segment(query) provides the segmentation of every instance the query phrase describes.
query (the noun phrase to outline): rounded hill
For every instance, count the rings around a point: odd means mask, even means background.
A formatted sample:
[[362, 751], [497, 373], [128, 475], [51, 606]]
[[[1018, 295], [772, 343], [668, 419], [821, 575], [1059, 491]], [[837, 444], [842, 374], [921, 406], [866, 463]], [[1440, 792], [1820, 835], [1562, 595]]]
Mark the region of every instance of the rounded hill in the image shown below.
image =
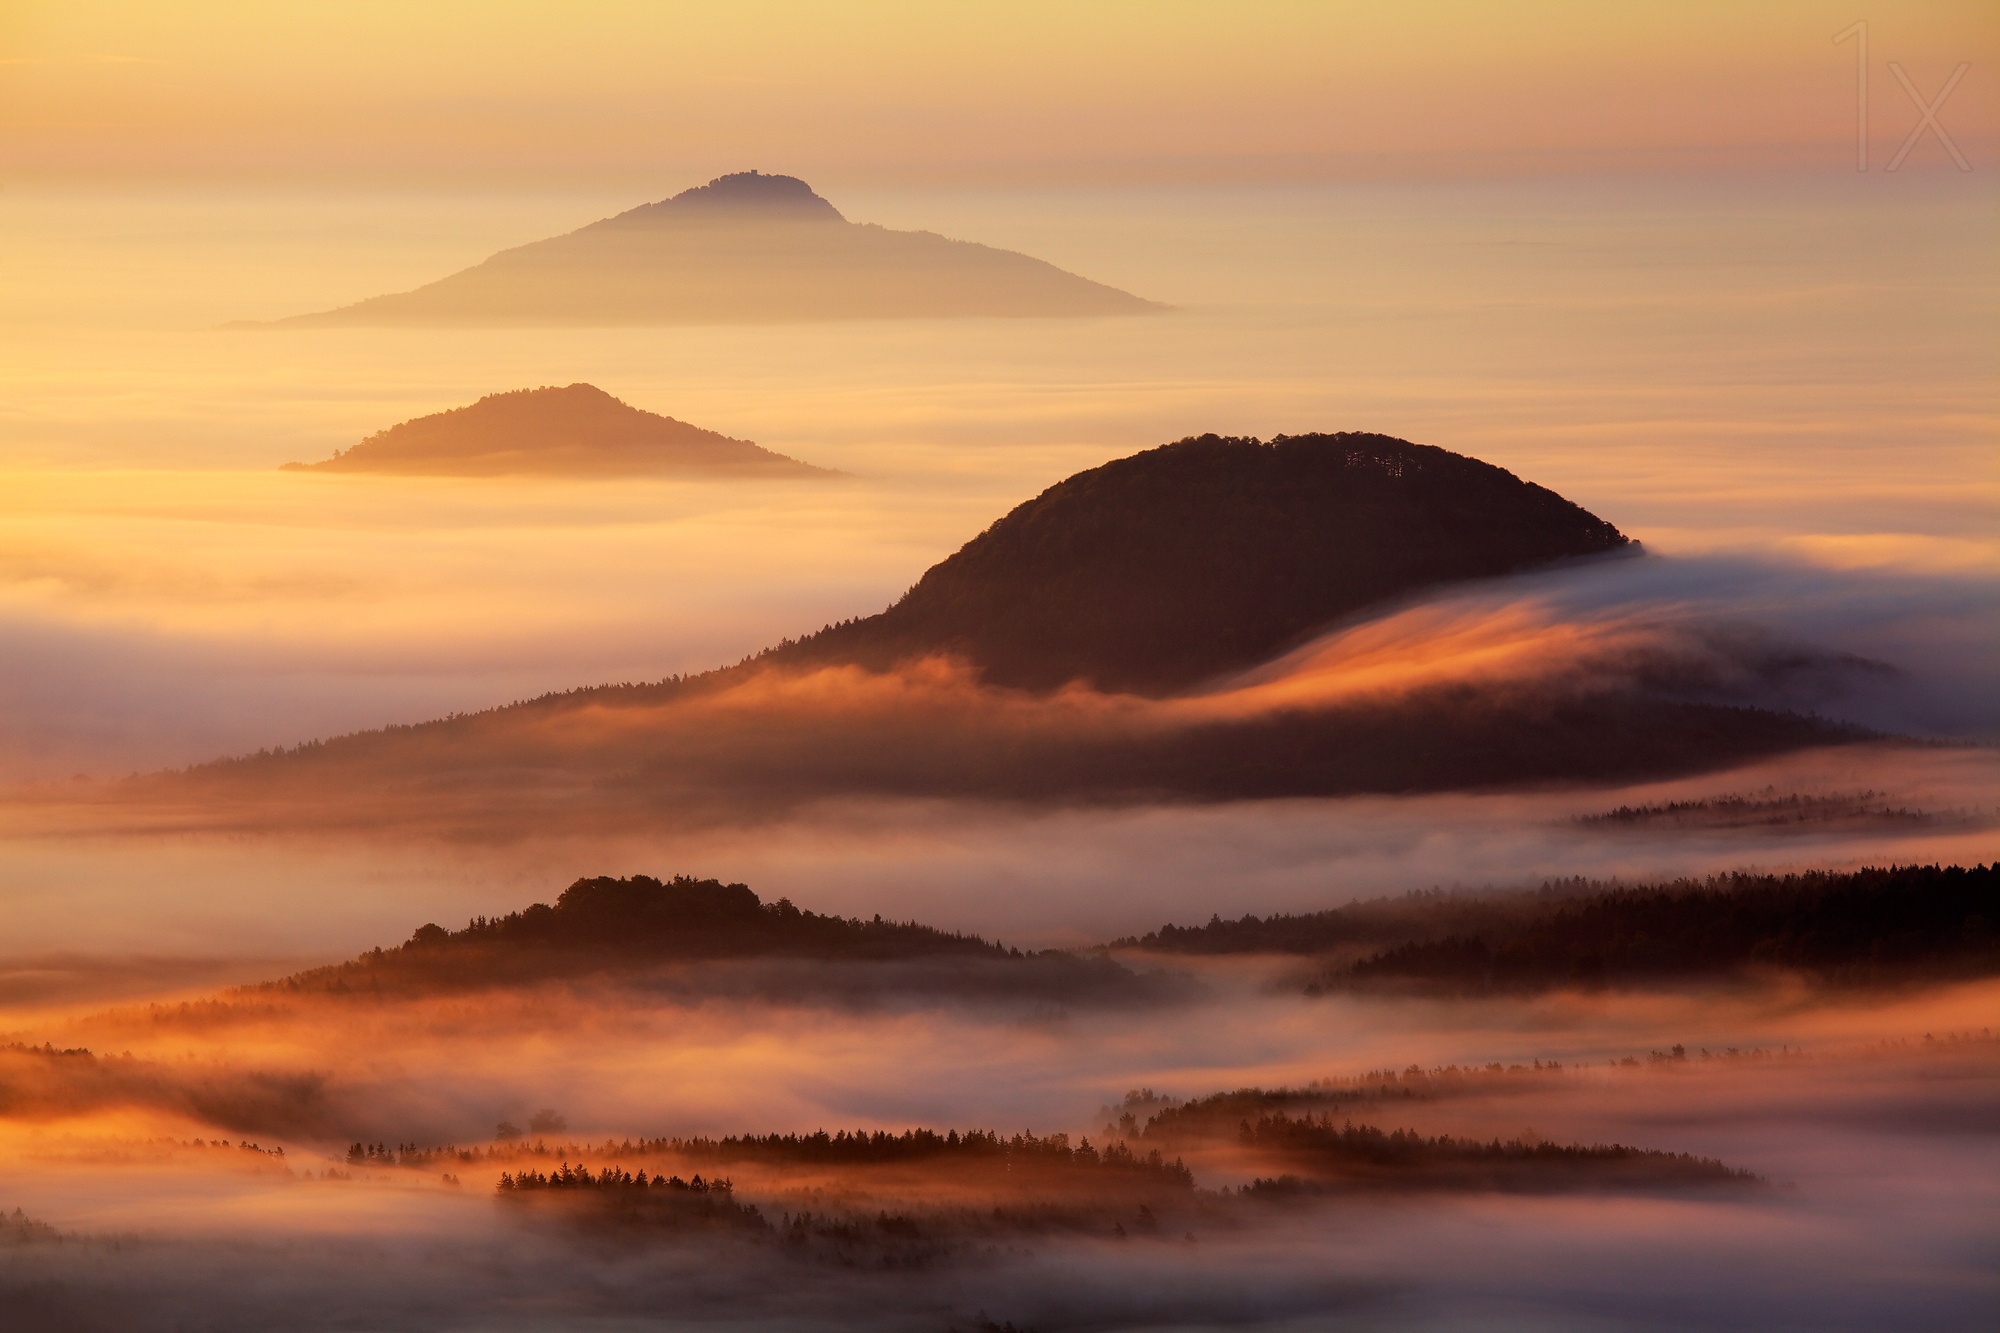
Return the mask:
[[415, 418], [379, 432], [321, 462], [286, 464], [283, 470], [451, 476], [562, 475], [828, 476], [832, 473], [742, 440], [634, 407], [588, 383], [493, 393], [470, 405]]
[[906, 658], [939, 653], [963, 656], [991, 683], [1040, 690], [1082, 679], [1102, 688], [1160, 695], [1267, 660], [1327, 623], [1384, 600], [1447, 582], [1503, 575], [1559, 560], [1610, 552], [1631, 544], [1617, 528], [1557, 494], [1480, 460], [1378, 434], [1336, 433], [1257, 439], [1204, 435], [1137, 454], [1070, 477], [1015, 509], [928, 573], [898, 602], [880, 615], [835, 626], [766, 655], [780, 662], [842, 661], [882, 669]]

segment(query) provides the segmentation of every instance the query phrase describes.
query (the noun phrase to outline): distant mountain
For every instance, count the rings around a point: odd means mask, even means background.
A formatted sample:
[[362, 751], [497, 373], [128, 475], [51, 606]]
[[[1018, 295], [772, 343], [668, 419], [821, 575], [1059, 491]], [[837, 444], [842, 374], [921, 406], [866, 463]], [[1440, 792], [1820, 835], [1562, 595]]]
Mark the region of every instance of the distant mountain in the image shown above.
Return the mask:
[[1548, 490], [1479, 460], [1378, 434], [1337, 433], [1258, 440], [1202, 435], [1076, 474], [1012, 511], [924, 577], [890, 609], [771, 651], [763, 659], [779, 664], [845, 662], [883, 669], [904, 658], [945, 653], [965, 657], [989, 683], [1045, 690], [1079, 678], [1111, 690], [1164, 695], [1224, 672], [1260, 664], [1332, 621], [1394, 597], [1453, 581], [1498, 576], [1559, 560], [1620, 550], [1632, 544], [1614, 526]]
[[1138, 314], [1165, 308], [1019, 253], [922, 232], [851, 223], [799, 178], [750, 172], [733, 174], [563, 235], [500, 252], [475, 266], [408, 292], [380, 296], [338, 309], [271, 322], [278, 326], [395, 325], [696, 324], [957, 316], [1063, 317]]
[[319, 463], [286, 463], [283, 470], [466, 476], [683, 474], [770, 477], [832, 476], [836, 474], [737, 439], [633, 407], [586, 383], [492, 394], [469, 406], [420, 417], [386, 429]]

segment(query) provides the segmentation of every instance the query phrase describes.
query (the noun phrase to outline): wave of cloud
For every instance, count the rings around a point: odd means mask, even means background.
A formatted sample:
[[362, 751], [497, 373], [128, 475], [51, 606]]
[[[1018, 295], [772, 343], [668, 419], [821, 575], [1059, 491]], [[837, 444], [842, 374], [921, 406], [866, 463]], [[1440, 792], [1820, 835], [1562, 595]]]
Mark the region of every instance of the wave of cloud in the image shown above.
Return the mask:
[[1840, 738], [1820, 725], [1716, 710], [1756, 706], [1935, 736], [1976, 737], [2000, 723], [2000, 638], [1981, 626], [1999, 622], [2000, 589], [1987, 582], [1851, 573], [1713, 559], [1620, 561], [1470, 587], [1335, 629], [1268, 666], [1181, 699], [1148, 700], [1072, 687], [1044, 697], [984, 687], [952, 660], [913, 661], [894, 671], [749, 669], [689, 683], [587, 692], [411, 729], [392, 729], [126, 786], [44, 790], [34, 804], [137, 827], [496, 827], [534, 823], [600, 828], [770, 819], [817, 799], [860, 795], [1094, 802], [1287, 796], [1624, 778], [1720, 767], [1764, 753]]

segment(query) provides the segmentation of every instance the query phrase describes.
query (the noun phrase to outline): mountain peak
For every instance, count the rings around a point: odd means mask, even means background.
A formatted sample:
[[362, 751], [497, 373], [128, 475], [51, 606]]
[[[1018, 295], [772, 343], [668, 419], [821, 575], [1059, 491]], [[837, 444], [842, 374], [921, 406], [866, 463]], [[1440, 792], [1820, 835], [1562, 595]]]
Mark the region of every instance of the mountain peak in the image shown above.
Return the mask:
[[801, 179], [786, 175], [766, 174], [755, 170], [726, 174], [661, 201], [634, 208], [608, 221], [614, 224], [651, 223], [725, 217], [733, 221], [846, 222], [842, 214]]
[[498, 252], [481, 263], [410, 291], [379, 296], [346, 307], [275, 321], [280, 326], [735, 324], [844, 319], [991, 317], [1081, 317], [1142, 314], [1165, 307], [1020, 253], [926, 232], [853, 224], [800, 178], [753, 171], [733, 173], [566, 233]]

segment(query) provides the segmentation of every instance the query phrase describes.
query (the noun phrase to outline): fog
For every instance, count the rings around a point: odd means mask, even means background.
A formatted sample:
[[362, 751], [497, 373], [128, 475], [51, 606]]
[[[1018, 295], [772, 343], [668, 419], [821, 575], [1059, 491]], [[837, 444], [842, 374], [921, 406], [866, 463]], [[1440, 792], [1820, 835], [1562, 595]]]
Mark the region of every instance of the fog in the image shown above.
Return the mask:
[[[224, 332], [218, 327], [400, 290], [711, 175], [542, 190], [10, 180], [0, 199], [0, 783], [0, 1301], [26, 1327], [745, 1328], [1651, 1327], [1986, 1328], [1998, 1308], [1995, 983], [1836, 993], [1787, 977], [1685, 990], [1466, 1000], [1301, 995], [1287, 961], [1126, 959], [1146, 984], [1086, 993], [927, 965], [715, 964], [402, 1000], [229, 990], [554, 897], [583, 874], [711, 874], [817, 911], [916, 920], [1036, 949], [1412, 891], [2000, 858], [2000, 481], [1993, 469], [1991, 172], [1958, 173], [1927, 147], [1903, 172], [1391, 180], [1287, 185], [887, 184], [843, 158], [715, 164], [798, 171], [851, 218], [1009, 246], [1177, 309], [1132, 322], [924, 321], [717, 329]], [[1375, 609], [1260, 669], [1175, 700], [990, 692], [944, 661], [890, 675], [757, 676], [705, 700], [592, 711], [524, 737], [453, 724], [482, 744], [338, 770], [249, 767], [229, 803], [163, 770], [592, 685], [700, 673], [827, 622], [874, 612], [1009, 508], [1077, 470], [1188, 434], [1371, 429], [1485, 458], [1579, 502], [1645, 543], [1646, 557], [1542, 572]], [[803, 1211], [862, 1219], [866, 1242], [608, 1230], [587, 1209], [500, 1202], [498, 1172], [572, 1161], [686, 1175], [718, 1163], [625, 1138], [917, 1127], [1102, 1137], [1132, 1089], [1176, 1097], [1492, 1062], [1525, 1069], [1354, 1115], [1387, 1131], [1688, 1152], [1757, 1174], [1745, 1188], [1391, 1189], [1272, 1199], [1233, 1191], [1293, 1169], [1223, 1136], [1182, 1146], [1196, 1185], [1142, 1216], [1123, 1193], [928, 1164], [907, 1171], [744, 1158], [719, 1167], [774, 1226]], [[980, 784], [1015, 747], [1116, 746], [1313, 710], [1392, 710], [1440, 689], [1509, 700], [1613, 692], [1800, 710], [1893, 736], [1604, 776], [1335, 797]], [[399, 421], [503, 390], [574, 382], [850, 475], [836, 484], [477, 482], [278, 473]], [[1794, 822], [1585, 821], [1610, 810], [1730, 797], [1820, 799]], [[348, 1157], [361, 1143], [464, 1151], [417, 1166]], [[886, 1239], [907, 1216], [943, 1239], [921, 1264]], [[650, 787], [625, 780], [665, 752], [688, 760]], [[994, 1222], [1000, 1206], [1047, 1210], [1045, 1226]]]
[[[507, 702], [553, 689], [707, 669], [829, 621], [876, 611], [1005, 510], [1079, 468], [1192, 433], [1372, 429], [1476, 455], [1564, 493], [1670, 557], [1716, 556], [1724, 601], [1762, 590], [1762, 611], [1783, 612], [1793, 588], [1727, 572], [1736, 561], [1796, 572], [1833, 625], [1788, 621], [1790, 638], [1939, 672], [1956, 659], [1969, 612], [1991, 604], [1993, 501], [1986, 346], [1992, 277], [1983, 176], [1705, 181], [1698, 206], [1668, 180], [1172, 189], [881, 190], [833, 179], [812, 181], [850, 216], [1003, 244], [1178, 307], [1169, 317], [1122, 321], [887, 321], [765, 329], [221, 333], [214, 326], [398, 289], [639, 202], [621, 193], [450, 196], [255, 189], [10, 190], [0, 209], [16, 265], [5, 327], [8, 409], [0, 419], [0, 620], [8, 639], [0, 776], [119, 774]], [[501, 389], [591, 381], [629, 402], [855, 475], [843, 486], [444, 482], [274, 473], [280, 462], [322, 457], [388, 425]], [[1886, 604], [1913, 593], [1951, 652], [1922, 654], [1913, 617], [1888, 644], [1869, 641], [1834, 602]], [[1907, 725], [1950, 730], [1921, 710]]]
[[[0, 1246], [0, 1282], [46, 1306], [128, 1327], [163, 1327], [197, 1309], [213, 1327], [256, 1327], [274, 1316], [265, 1274], [280, 1271], [303, 1325], [437, 1326], [441, 1310], [479, 1327], [761, 1318], [780, 1326], [973, 1327], [978, 1313], [1038, 1328], [1205, 1326], [1215, 1322], [1488, 1318], [1494, 1302], [1534, 1326], [1661, 1317], [1729, 1328], [1798, 1320], [1822, 1327], [1973, 1327], [1993, 1308], [1994, 1102], [1993, 984], [1849, 999], [1798, 988], [1468, 1002], [1308, 1000], [1266, 989], [1253, 963], [1203, 969], [1204, 997], [1141, 1014], [1081, 1009], [1042, 1014], [961, 1001], [880, 1007], [650, 998], [631, 989], [587, 987], [406, 1004], [247, 995], [240, 1014], [81, 1013], [43, 1027], [56, 1040], [132, 1049], [98, 1061], [97, 1100], [47, 1096], [79, 1057], [13, 1050], [0, 1057], [7, 1126], [0, 1201], [54, 1228]], [[923, 1125], [1096, 1135], [1130, 1087], [1173, 1099], [1241, 1086], [1292, 1087], [1406, 1066], [1480, 1066], [1496, 1060], [1517, 1072], [1468, 1078], [1458, 1092], [1336, 1112], [1389, 1128], [1570, 1143], [1620, 1142], [1713, 1156], [1763, 1179], [1736, 1191], [1361, 1194], [1255, 1206], [1226, 1192], [1260, 1168], [1225, 1136], [1193, 1156], [1198, 1188], [1158, 1236], [1046, 1228], [903, 1265], [842, 1271], [741, 1238], [595, 1232], [559, 1208], [501, 1208], [491, 1192], [499, 1170], [564, 1160], [665, 1170], [718, 1169], [665, 1148], [620, 1149], [606, 1138]], [[777, 1220], [803, 1207], [950, 1219], [953, 1208], [1066, 1196], [1058, 1184], [987, 1184], [949, 1169], [790, 1168], [737, 1164], [736, 1192]], [[427, 1168], [348, 1160], [349, 1139], [475, 1148]], [[538, 1113], [552, 1129], [487, 1148], [495, 1123]]]

